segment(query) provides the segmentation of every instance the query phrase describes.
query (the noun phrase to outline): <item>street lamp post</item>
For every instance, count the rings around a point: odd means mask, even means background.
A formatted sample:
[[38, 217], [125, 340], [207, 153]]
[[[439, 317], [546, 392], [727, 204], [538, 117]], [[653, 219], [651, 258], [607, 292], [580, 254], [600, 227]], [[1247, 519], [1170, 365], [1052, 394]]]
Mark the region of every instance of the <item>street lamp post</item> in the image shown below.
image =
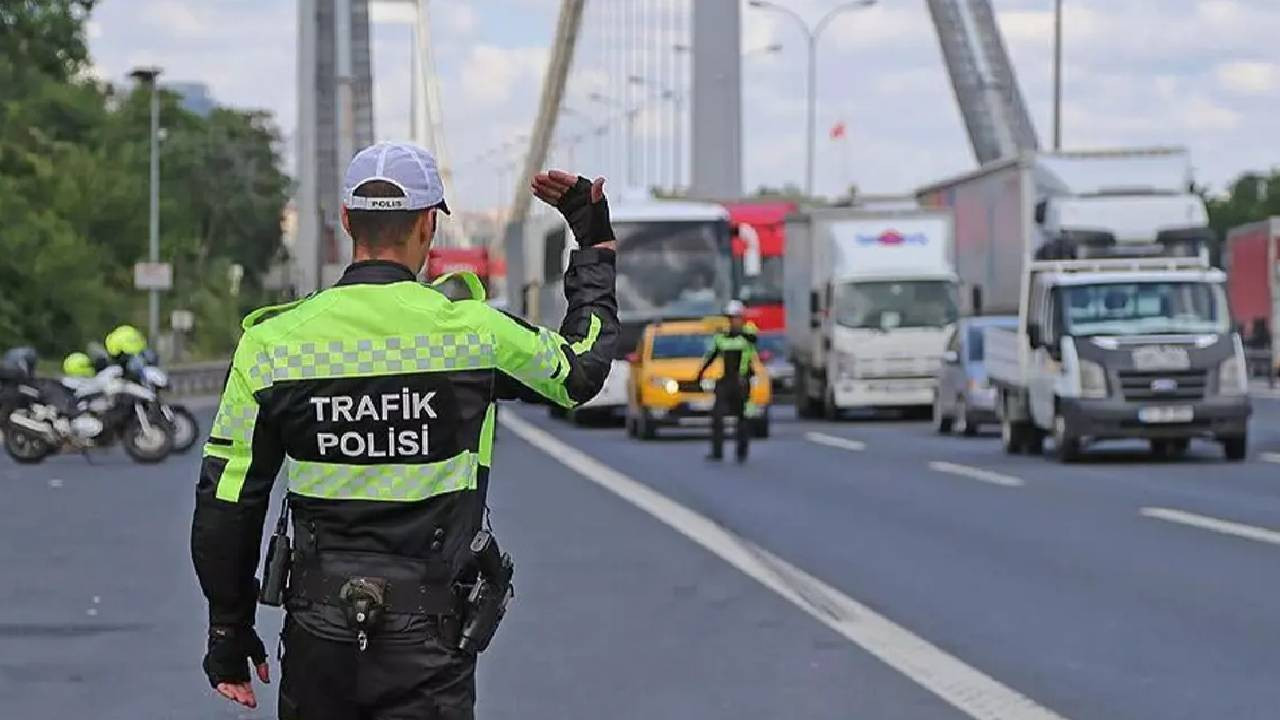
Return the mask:
[[795, 21], [804, 33], [808, 46], [807, 94], [806, 178], [805, 191], [810, 198], [814, 193], [814, 175], [816, 144], [816, 92], [817, 44], [823, 32], [829, 24], [838, 14], [850, 10], [869, 7], [875, 4], [877, 0], [854, 0], [835, 7], [825, 15], [811, 28], [798, 13], [788, 8], [765, 0], [749, 0], [749, 5], [755, 8], [776, 11], [787, 15]]
[[1055, 0], [1054, 49], [1053, 82], [1053, 146], [1055, 151], [1061, 151], [1061, 121], [1062, 77], [1061, 69], [1062, 57], [1062, 0]]
[[[130, 76], [149, 88], [150, 96], [150, 109], [149, 230], [149, 262], [153, 264], [159, 263], [159, 122], [160, 106], [157, 80], [162, 70], [156, 67], [140, 67], [130, 72]], [[149, 292], [148, 335], [152, 343], [157, 342], [159, 330], [159, 289], [152, 288]]]

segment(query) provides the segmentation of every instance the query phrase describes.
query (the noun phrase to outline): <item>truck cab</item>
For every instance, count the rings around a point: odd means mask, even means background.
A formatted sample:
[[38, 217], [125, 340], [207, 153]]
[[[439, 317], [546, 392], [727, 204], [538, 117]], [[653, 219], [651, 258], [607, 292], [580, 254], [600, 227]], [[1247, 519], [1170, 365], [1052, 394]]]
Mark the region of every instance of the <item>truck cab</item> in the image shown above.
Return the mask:
[[1020, 333], [996, 329], [987, 330], [988, 367], [1001, 389], [1002, 434], [1007, 451], [1035, 450], [1045, 435], [1053, 436], [1056, 455], [1063, 461], [1075, 460], [1089, 443], [1126, 437], [1147, 439], [1156, 455], [1177, 456], [1185, 452], [1192, 437], [1211, 438], [1221, 443], [1229, 460], [1245, 457], [1249, 405], [1245, 359], [1240, 338], [1233, 330], [1225, 292], [1226, 274], [1208, 265], [1206, 256], [1188, 257], [1113, 258], [1035, 261], [1029, 266], [1026, 309]]

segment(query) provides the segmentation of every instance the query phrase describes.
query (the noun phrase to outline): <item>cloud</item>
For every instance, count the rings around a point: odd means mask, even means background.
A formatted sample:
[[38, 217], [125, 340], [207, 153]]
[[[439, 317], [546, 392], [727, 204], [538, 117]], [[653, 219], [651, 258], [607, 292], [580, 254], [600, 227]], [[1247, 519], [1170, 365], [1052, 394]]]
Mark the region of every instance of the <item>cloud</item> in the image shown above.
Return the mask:
[[1262, 95], [1275, 92], [1280, 86], [1280, 66], [1274, 63], [1251, 61], [1224, 62], [1215, 67], [1215, 75], [1218, 83], [1225, 89], [1231, 92], [1244, 95]]

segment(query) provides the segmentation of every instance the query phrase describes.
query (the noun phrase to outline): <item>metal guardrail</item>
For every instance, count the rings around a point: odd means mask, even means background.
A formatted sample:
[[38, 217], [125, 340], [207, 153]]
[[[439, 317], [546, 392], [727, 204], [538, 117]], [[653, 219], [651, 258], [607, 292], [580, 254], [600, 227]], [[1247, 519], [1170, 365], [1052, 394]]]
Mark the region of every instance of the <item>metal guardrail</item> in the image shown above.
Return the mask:
[[1250, 348], [1245, 350], [1245, 355], [1248, 368], [1248, 374], [1249, 378], [1265, 377], [1269, 388], [1275, 388], [1277, 371], [1272, 364], [1272, 353], [1270, 349], [1262, 348]]
[[222, 392], [230, 363], [229, 359], [212, 361], [167, 367], [170, 383], [170, 391], [176, 396], [205, 396], [218, 395]]

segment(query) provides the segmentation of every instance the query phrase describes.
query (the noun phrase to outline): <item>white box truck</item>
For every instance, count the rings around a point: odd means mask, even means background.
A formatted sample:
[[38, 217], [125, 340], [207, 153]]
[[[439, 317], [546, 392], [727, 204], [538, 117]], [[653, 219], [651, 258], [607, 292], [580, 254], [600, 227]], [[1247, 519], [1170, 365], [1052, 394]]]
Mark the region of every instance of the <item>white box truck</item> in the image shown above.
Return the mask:
[[788, 342], [796, 371], [796, 404], [801, 417], [825, 416], [832, 419], [845, 410], [932, 406], [935, 379], [948, 329], [956, 319], [956, 278], [953, 267], [951, 214], [947, 211], [872, 211], [852, 207], [808, 210], [788, 216], [784, 292]]
[[966, 312], [1018, 313], [1018, 330], [985, 330], [986, 370], [998, 391], [1003, 443], [1007, 453], [1038, 452], [1045, 436], [1052, 436], [1057, 457], [1071, 462], [1093, 441], [1124, 438], [1147, 439], [1154, 454], [1172, 456], [1183, 454], [1194, 436], [1219, 440], [1229, 460], [1244, 458], [1249, 412], [1242, 342], [1232, 328], [1222, 272], [1208, 265], [1206, 245], [1213, 240], [1202, 198], [1190, 191], [1190, 162], [1184, 149], [1160, 148], [1073, 153], [1029, 153], [917, 191], [923, 206], [952, 209], [956, 218], [957, 267]]

